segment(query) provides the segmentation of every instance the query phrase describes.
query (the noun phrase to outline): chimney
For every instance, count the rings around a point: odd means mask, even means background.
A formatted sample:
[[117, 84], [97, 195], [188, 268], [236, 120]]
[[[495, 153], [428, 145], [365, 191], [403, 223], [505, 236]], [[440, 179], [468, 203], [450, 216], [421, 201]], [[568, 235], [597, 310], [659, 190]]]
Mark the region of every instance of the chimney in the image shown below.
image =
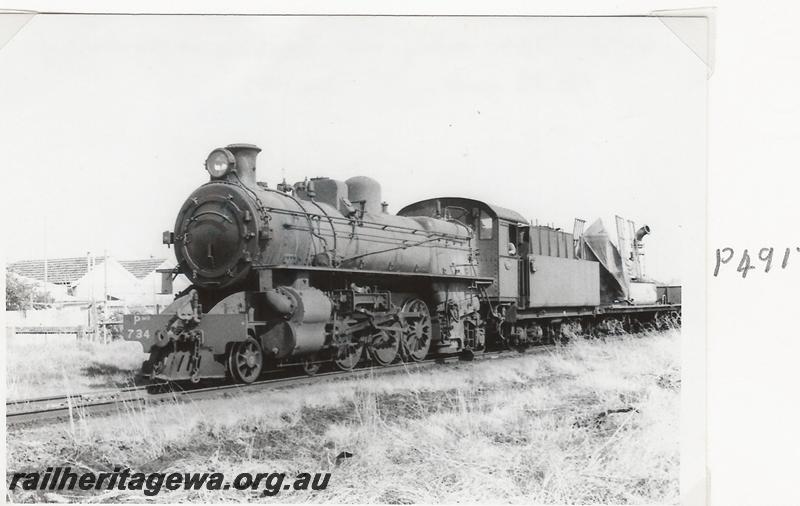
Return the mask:
[[225, 147], [234, 155], [236, 162], [236, 172], [242, 183], [248, 186], [256, 186], [256, 158], [261, 149], [255, 145], [249, 144], [232, 144]]

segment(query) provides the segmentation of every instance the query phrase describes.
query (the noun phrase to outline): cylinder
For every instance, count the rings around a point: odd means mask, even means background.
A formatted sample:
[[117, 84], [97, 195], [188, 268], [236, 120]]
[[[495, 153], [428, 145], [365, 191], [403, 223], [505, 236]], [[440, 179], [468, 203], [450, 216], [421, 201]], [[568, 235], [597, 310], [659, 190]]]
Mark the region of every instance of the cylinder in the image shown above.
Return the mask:
[[282, 359], [292, 355], [300, 355], [317, 352], [325, 345], [325, 326], [330, 319], [332, 308], [332, 302], [324, 292], [314, 288], [298, 289], [284, 286], [273, 291], [275, 296], [270, 299], [269, 303], [273, 304], [278, 313], [284, 313], [284, 320], [276, 322], [268, 331], [261, 335], [261, 341], [264, 351], [275, 358]]

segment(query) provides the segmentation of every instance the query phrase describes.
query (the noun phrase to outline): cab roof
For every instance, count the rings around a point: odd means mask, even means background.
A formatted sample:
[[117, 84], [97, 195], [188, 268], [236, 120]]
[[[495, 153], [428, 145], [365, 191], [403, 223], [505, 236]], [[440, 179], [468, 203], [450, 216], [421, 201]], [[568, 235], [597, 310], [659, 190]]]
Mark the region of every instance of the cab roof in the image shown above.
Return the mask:
[[456, 202], [460, 202], [467, 205], [463, 207], [478, 207], [489, 212], [493, 218], [520, 223], [528, 224], [529, 220], [516, 211], [482, 201], [461, 197], [436, 197], [412, 203], [402, 208], [397, 214], [403, 216], [408, 216], [412, 209], [420, 206], [424, 206], [428, 204], [435, 204], [436, 201], [440, 201], [445, 205], [452, 204]]

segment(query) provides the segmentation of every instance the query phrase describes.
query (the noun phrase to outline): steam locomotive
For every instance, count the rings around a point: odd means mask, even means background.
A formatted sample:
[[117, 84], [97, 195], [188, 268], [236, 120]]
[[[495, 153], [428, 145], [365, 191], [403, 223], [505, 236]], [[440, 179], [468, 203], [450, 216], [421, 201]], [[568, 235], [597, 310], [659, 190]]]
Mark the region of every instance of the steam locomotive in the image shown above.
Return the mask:
[[383, 367], [399, 360], [420, 361], [426, 357], [459, 354], [465, 357], [490, 348], [525, 346], [589, 332], [613, 331], [615, 327], [657, 324], [665, 315], [680, 318], [679, 292], [659, 298], [659, 287], [644, 278], [641, 267], [642, 239], [651, 230], [618, 220], [619, 247], [614, 245], [600, 220], [583, 232], [584, 221], [577, 220], [572, 234], [553, 227], [533, 225], [517, 212], [473, 199], [454, 197], [433, 198], [410, 204], [394, 215], [388, 213], [377, 181], [361, 176], [342, 181], [322, 177], [272, 188], [256, 180], [256, 158], [261, 149], [250, 144], [234, 144], [211, 151], [205, 165], [211, 179], [192, 193], [179, 211], [173, 231], [164, 232], [163, 243], [174, 246], [178, 266], [170, 275], [185, 274], [192, 283], [162, 313], [125, 315], [123, 337], [140, 342], [150, 355], [142, 370], [154, 379], [174, 381], [227, 378], [246, 383], [254, 382], [264, 371], [296, 366], [313, 375], [326, 364], [349, 371], [365, 360]]

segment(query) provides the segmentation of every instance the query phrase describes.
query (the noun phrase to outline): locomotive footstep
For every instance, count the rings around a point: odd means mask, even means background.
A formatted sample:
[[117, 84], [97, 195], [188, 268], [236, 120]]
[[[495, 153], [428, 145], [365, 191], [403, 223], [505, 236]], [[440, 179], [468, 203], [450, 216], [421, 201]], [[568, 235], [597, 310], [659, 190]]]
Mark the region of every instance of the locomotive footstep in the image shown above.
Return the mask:
[[322, 365], [318, 355], [317, 354], [313, 354], [308, 356], [303, 360], [302, 367], [303, 371], [309, 376], [313, 376], [317, 374], [320, 370]]

